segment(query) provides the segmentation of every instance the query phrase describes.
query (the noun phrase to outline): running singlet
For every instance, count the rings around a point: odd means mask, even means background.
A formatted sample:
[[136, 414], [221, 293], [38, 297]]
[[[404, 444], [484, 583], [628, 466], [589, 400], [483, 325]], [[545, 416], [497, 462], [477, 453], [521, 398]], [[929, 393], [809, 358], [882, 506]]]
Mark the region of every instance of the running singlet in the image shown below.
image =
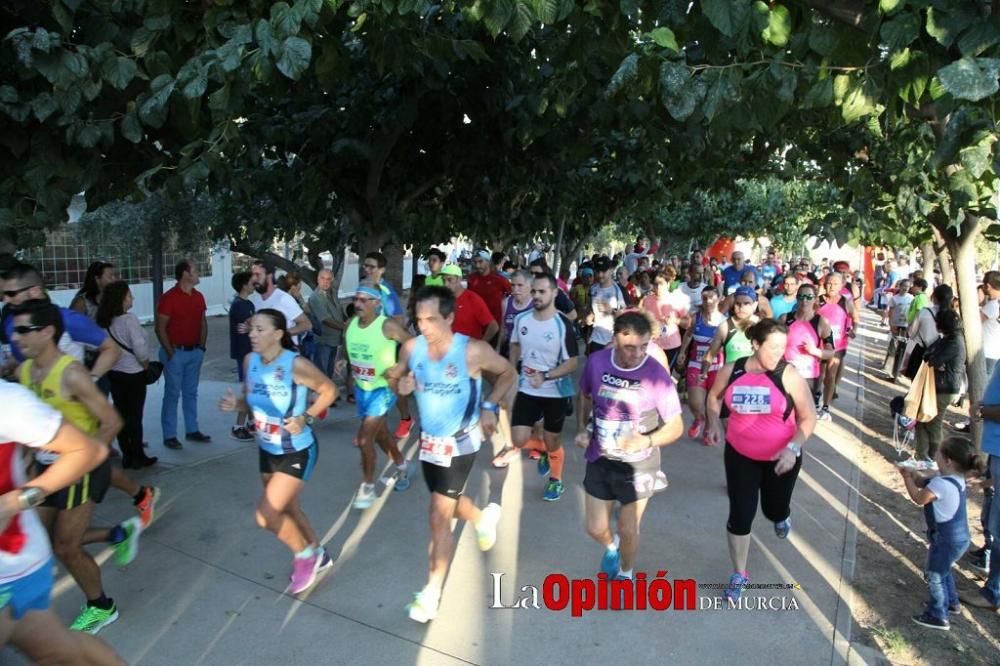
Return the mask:
[[312, 445], [315, 439], [310, 426], [304, 426], [301, 433], [293, 435], [284, 428], [284, 419], [305, 414], [308, 388], [293, 383], [293, 366], [297, 353], [284, 349], [272, 363], [266, 365], [258, 352], [250, 353], [246, 381], [246, 401], [253, 417], [258, 445], [266, 452], [276, 456], [303, 450]]
[[725, 356], [725, 363], [732, 363], [742, 358], [750, 356], [753, 352], [753, 348], [750, 340], [744, 331], [737, 326], [734, 319], [731, 317], [727, 320], [728, 326], [728, 334], [723, 348]]
[[469, 374], [466, 356], [469, 338], [461, 334], [453, 334], [452, 343], [444, 357], [436, 361], [430, 358], [426, 339], [422, 335], [415, 338], [415, 343], [407, 365], [414, 374], [417, 386], [414, 394], [421, 418], [421, 460], [436, 462], [424, 455], [425, 446], [449, 452], [447, 463], [435, 463], [450, 467], [450, 457], [478, 452], [481, 444], [481, 434], [478, 427], [480, 414], [481, 378], [472, 378]]
[[506, 338], [508, 345], [512, 335], [514, 322], [518, 315], [533, 309], [532, 302], [529, 298], [527, 305], [523, 309], [518, 309], [514, 300], [513, 296], [509, 296], [506, 300], [503, 315], [503, 325], [505, 329]]
[[362, 327], [358, 317], [353, 318], [346, 332], [346, 342], [351, 371], [357, 385], [361, 390], [368, 391], [389, 386], [384, 376], [385, 371], [396, 363], [396, 342], [384, 336], [382, 331], [386, 316], [380, 314], [367, 327]]
[[786, 347], [784, 359], [794, 367], [800, 376], [806, 379], [813, 379], [820, 376], [820, 360], [806, 351], [807, 342], [821, 348], [821, 340], [817, 329], [822, 316], [818, 314], [808, 321], [796, 319], [794, 314], [789, 314], [786, 320], [788, 330]]
[[647, 422], [654, 416], [665, 422], [681, 414], [681, 407], [675, 384], [666, 369], [647, 355], [637, 368], [621, 369], [613, 361], [614, 350], [609, 348], [594, 353], [589, 357], [580, 380], [580, 392], [591, 397], [593, 401], [591, 440], [585, 452], [586, 461], [593, 463], [601, 457], [629, 463], [641, 462], [649, 458], [654, 452], [650, 447], [628, 454], [618, 446], [619, 440], [635, 432], [648, 432], [656, 429], [656, 423]]
[[[64, 399], [61, 391], [63, 375], [66, 369], [76, 359], [67, 355], [62, 355], [39, 385], [31, 381], [31, 370], [34, 364], [33, 358], [25, 360], [21, 367], [20, 383], [29, 389], [45, 403], [59, 412], [70, 422], [86, 434], [92, 436], [99, 431], [99, 421], [81, 402]], [[34, 455], [38, 464], [47, 465], [54, 463], [58, 458], [58, 454], [40, 450]]]
[[[52, 441], [62, 424], [63, 417], [59, 412], [38, 400], [27, 388], [8, 382], [0, 382], [0, 396], [6, 415], [0, 422], [0, 495], [25, 485], [27, 481], [18, 444], [37, 449]], [[36, 571], [50, 560], [51, 552], [47, 535], [34, 509], [18, 512], [0, 533], [0, 585], [22, 578]]]
[[845, 303], [845, 299], [842, 296], [836, 303], [832, 302], [827, 302], [818, 309], [819, 314], [826, 318], [829, 323], [831, 328], [835, 351], [843, 351], [847, 349], [849, 340], [848, 333], [852, 326], [853, 322], [847, 311]]
[[[709, 348], [716, 331], [723, 317], [719, 312], [713, 313], [714, 324], [704, 319], [703, 313], [698, 311], [693, 328], [692, 339], [690, 346], [688, 368], [693, 369], [700, 369], [704, 358]], [[722, 355], [718, 354], [710, 363], [709, 372], [716, 371], [722, 367]]]
[[781, 361], [773, 371], [766, 373], [748, 373], [745, 368], [746, 358], [736, 362], [723, 396], [724, 410], [723, 417], [727, 417], [726, 438], [736, 451], [753, 460], [768, 461], [791, 441], [797, 430], [797, 424], [794, 414], [794, 403], [779, 385], [782, 374], [787, 364]]

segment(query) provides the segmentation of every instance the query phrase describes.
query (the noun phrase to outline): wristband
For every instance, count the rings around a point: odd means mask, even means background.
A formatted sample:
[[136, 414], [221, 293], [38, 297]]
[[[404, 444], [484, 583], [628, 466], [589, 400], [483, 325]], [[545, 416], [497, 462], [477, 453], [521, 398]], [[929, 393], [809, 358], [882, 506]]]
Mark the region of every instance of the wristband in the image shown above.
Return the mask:
[[499, 414], [499, 404], [487, 401], [483, 401], [481, 404], [481, 408], [492, 412], [495, 414]]
[[793, 440], [786, 445], [786, 449], [790, 450], [796, 457], [800, 457], [802, 452], [802, 447]]
[[45, 498], [45, 494], [43, 490], [37, 487], [31, 486], [26, 486], [21, 488], [18, 494], [18, 502], [20, 510], [25, 510], [30, 508], [34, 508], [42, 504]]

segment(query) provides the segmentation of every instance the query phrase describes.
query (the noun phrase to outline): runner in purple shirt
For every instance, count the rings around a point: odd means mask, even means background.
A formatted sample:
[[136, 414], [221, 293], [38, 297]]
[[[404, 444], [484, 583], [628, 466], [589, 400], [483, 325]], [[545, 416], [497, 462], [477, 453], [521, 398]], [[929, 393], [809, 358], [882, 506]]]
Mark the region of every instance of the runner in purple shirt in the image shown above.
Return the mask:
[[[577, 446], [586, 447], [587, 466], [584, 482], [587, 532], [606, 548], [600, 568], [610, 578], [632, 578], [634, 561], [639, 545], [639, 525], [648, 499], [657, 489], [657, 475], [661, 476], [659, 447], [673, 443], [680, 437], [683, 427], [680, 403], [675, 384], [663, 366], [645, 355], [652, 333], [648, 318], [638, 312], [627, 312], [617, 317], [614, 324], [612, 346], [590, 355], [580, 381], [582, 408], [578, 414]], [[616, 535], [611, 529], [610, 519], [616, 500], [622, 504]]]

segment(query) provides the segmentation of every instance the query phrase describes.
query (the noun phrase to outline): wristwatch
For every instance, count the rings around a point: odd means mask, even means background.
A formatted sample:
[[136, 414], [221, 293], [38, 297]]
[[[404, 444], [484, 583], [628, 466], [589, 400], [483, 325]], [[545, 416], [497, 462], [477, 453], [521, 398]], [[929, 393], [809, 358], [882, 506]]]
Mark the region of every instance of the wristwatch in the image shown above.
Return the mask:
[[794, 453], [796, 457], [800, 457], [802, 452], [802, 448], [799, 444], [794, 441], [790, 441], [786, 446], [787, 449]]
[[26, 486], [21, 488], [18, 497], [18, 502], [20, 510], [25, 510], [30, 508], [34, 508], [42, 504], [45, 498], [45, 494], [43, 490], [37, 487], [31, 486]]
[[545, 371], [542, 373], [542, 377], [544, 381], [548, 381], [550, 379], [549, 372], [550, 371]]
[[481, 408], [492, 412], [498, 415], [499, 411], [499, 404], [487, 401], [483, 401], [481, 404]]
[[304, 416], [306, 425], [311, 425], [315, 422], [315, 417], [311, 414], [305, 413]]

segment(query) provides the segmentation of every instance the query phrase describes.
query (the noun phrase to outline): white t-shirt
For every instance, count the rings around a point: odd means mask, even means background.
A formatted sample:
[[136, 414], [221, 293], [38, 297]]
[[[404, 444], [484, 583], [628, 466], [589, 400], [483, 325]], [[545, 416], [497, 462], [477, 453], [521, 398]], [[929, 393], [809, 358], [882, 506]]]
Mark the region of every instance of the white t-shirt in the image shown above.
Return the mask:
[[512, 327], [511, 344], [520, 344], [521, 371], [518, 384], [518, 391], [525, 394], [540, 397], [567, 397], [574, 393], [574, 382], [572, 376], [567, 376], [545, 381], [540, 388], [534, 388], [529, 381], [530, 375], [553, 370], [568, 359], [579, 355], [574, 325], [564, 314], [557, 312], [555, 316], [543, 321], [536, 319], [532, 309], [517, 316]]
[[[930, 479], [926, 487], [938, 498], [932, 504], [936, 522], [940, 523], [949, 521], [954, 517], [959, 508], [960, 493], [956, 487], [942, 476], [938, 476]], [[964, 477], [956, 475], [950, 475], [947, 477], [959, 483], [960, 487], [965, 488], [966, 484]]]
[[893, 315], [890, 325], [893, 327], [900, 327], [905, 328], [908, 326], [907, 315], [910, 305], [915, 298], [912, 294], [906, 293], [901, 295], [897, 294], [892, 295], [889, 302], [889, 307], [896, 310], [890, 310]]
[[591, 336], [591, 343], [606, 345], [611, 342], [613, 337], [614, 317], [615, 312], [625, 309], [627, 305], [620, 287], [616, 282], [609, 287], [603, 287], [598, 284], [593, 285], [590, 291], [593, 317], [593, 328]]
[[685, 281], [680, 283], [676, 291], [679, 291], [688, 297], [690, 304], [690, 309], [694, 309], [700, 307], [702, 303], [702, 291], [709, 285], [702, 283], [693, 288], [689, 286], [687, 281]]
[[[0, 382], [0, 401], [4, 406], [0, 423], [0, 495], [22, 486], [26, 480], [19, 450], [19, 445], [35, 448], [43, 447], [54, 439], [62, 423], [62, 415], [41, 401], [25, 387], [7, 382]], [[0, 537], [0, 584], [23, 578], [46, 564], [51, 557], [50, 545], [45, 531], [34, 510], [20, 511]]]
[[[303, 314], [303, 310], [294, 297], [280, 289], [275, 288], [270, 297], [266, 300], [257, 292], [252, 293], [249, 299], [254, 306], [256, 313], [262, 309], [267, 308], [278, 310], [285, 316], [288, 328], [291, 328], [294, 324], [295, 319]], [[292, 336], [296, 343], [298, 342], [298, 336]]]
[[985, 357], [991, 359], [1000, 359], [1000, 301], [993, 299], [989, 299], [984, 302], [981, 311], [986, 318], [982, 323], [983, 349]]

